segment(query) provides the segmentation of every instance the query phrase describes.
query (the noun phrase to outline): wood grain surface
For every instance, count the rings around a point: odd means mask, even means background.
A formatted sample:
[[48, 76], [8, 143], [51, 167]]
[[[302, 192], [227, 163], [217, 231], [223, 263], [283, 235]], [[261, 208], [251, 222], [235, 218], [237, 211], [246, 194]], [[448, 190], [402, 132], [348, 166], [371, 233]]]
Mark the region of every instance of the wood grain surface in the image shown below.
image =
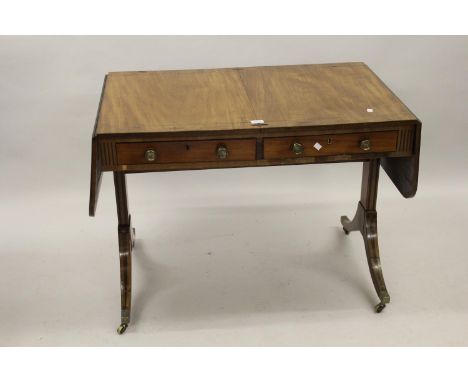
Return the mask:
[[[417, 119], [407, 108], [364, 63], [344, 63], [338, 64], [304, 65], [219, 69], [136, 72], [116, 72], [108, 74], [96, 134], [161, 133], [187, 131], [220, 131], [257, 128], [338, 125], [413, 120]], [[265, 120], [265, 125], [251, 126], [251, 120]]]
[[[102, 171], [141, 172], [319, 163], [367, 160], [380, 158], [382, 166], [403, 196], [411, 197], [415, 194], [418, 182], [421, 122], [364, 63], [351, 63], [301, 65], [214, 69], [131, 72], [112, 72], [106, 76], [93, 134], [92, 147], [89, 214], [93, 217], [96, 208]], [[229, 155], [224, 160], [216, 157], [216, 144], [229, 140]], [[145, 151], [155, 145], [159, 160], [152, 162], [145, 161]], [[291, 152], [291, 143], [300, 138], [305, 150], [299, 156]], [[363, 151], [358, 147], [359, 140], [372, 137], [371, 150]], [[317, 140], [324, 148], [318, 152], [312, 147]], [[262, 120], [263, 124], [252, 124], [251, 120]], [[327, 144], [331, 135], [333, 143]]]
[[130, 72], [110, 73], [108, 77], [97, 130], [97, 134], [106, 134], [140, 132], [165, 132], [192, 130], [204, 130], [208, 129], [217, 130], [241, 128], [248, 121], [253, 118], [253, 111], [241, 81], [236, 70], [223, 69], [209, 70], [165, 71], [151, 72]]
[[247, 93], [258, 118], [263, 119], [270, 125], [281, 126], [312, 126], [408, 120], [414, 120], [415, 116], [407, 108], [364, 63], [348, 63], [346, 64], [311, 65], [244, 68], [239, 72]]

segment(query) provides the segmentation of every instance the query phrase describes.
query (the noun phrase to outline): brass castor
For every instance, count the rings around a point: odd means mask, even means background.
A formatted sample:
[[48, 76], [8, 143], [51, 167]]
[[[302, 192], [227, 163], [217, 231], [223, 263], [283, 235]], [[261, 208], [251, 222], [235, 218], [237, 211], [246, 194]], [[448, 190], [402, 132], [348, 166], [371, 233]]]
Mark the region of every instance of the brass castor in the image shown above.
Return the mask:
[[343, 230], [346, 235], [349, 235], [350, 232], [345, 228], [343, 226]]
[[120, 335], [122, 335], [126, 330], [128, 326], [128, 324], [124, 323], [122, 323], [117, 329], [117, 333]]
[[381, 302], [375, 306], [375, 312], [377, 313], [381, 313], [384, 309], [386, 306], [386, 304], [382, 302]]

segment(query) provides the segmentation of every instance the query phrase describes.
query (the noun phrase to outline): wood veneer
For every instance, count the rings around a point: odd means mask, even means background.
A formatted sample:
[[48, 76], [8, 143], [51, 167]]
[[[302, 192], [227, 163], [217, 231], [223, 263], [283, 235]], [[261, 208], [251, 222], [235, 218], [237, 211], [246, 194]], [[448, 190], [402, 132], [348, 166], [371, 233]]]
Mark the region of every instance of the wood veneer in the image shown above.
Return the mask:
[[[361, 197], [354, 220], [342, 217], [343, 230], [347, 233], [358, 229], [363, 237], [371, 276], [380, 301], [375, 310], [379, 313], [390, 300], [383, 277], [377, 240], [377, 214], [375, 210], [380, 166], [384, 168], [403, 197], [414, 197], [418, 183], [421, 122], [364, 63], [349, 63], [193, 70], [181, 70], [109, 73], [105, 78], [93, 133], [91, 150], [90, 215], [95, 215], [102, 172], [113, 171], [117, 203], [121, 290], [121, 334], [125, 331], [130, 320], [131, 300], [131, 260], [135, 234], [128, 209], [125, 175], [129, 173], [262, 166], [361, 161], [363, 165]], [[224, 156], [219, 155], [220, 145], [229, 153]], [[147, 155], [148, 150], [153, 151], [153, 157]]]

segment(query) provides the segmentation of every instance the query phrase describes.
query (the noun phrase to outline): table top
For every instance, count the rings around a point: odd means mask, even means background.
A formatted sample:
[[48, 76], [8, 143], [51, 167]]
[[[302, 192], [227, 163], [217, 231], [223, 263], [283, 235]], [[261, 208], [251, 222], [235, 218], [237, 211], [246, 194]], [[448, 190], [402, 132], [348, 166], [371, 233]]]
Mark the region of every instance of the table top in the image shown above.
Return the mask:
[[108, 171], [128, 173], [201, 169], [360, 161], [380, 158], [380, 163], [402, 195], [407, 198], [415, 194], [418, 182], [421, 122], [364, 63], [348, 63], [212, 69], [130, 72], [113, 72], [106, 75], [92, 140], [90, 196], [89, 214], [94, 216], [102, 172]]
[[[247, 130], [253, 126], [257, 129], [311, 126], [329, 126], [353, 124], [366, 124], [407, 121], [414, 121], [418, 119], [364, 63], [339, 63], [331, 64], [298, 65], [216, 69], [130, 72], [112, 72], [107, 75], [96, 126], [95, 135], [138, 133], [165, 133], [178, 132]], [[254, 123], [261, 119], [265, 124]]]

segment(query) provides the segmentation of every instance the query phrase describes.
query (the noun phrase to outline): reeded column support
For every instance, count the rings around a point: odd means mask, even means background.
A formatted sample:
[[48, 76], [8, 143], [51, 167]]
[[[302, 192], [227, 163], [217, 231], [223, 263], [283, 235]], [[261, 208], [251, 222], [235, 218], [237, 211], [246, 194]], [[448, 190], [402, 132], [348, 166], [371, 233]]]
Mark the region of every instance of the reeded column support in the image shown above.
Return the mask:
[[375, 308], [376, 312], [380, 313], [390, 301], [390, 297], [385, 284], [380, 259], [378, 243], [377, 226], [377, 218], [376, 205], [380, 164], [380, 159], [373, 159], [363, 163], [363, 170], [361, 192], [361, 198], [357, 208], [356, 214], [352, 220], [345, 216], [340, 217], [344, 232], [348, 234], [353, 231], [360, 231], [364, 240], [365, 247], [369, 269], [374, 286], [380, 301]]

